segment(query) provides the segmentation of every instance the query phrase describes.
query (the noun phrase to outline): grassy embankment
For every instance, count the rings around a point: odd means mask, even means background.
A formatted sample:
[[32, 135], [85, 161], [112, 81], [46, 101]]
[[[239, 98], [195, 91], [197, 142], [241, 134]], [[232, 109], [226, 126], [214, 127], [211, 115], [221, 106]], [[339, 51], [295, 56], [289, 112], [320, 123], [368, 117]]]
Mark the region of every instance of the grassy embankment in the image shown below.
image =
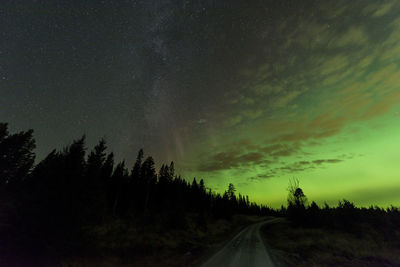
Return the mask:
[[89, 252], [83, 252], [82, 256], [75, 257], [63, 260], [63, 265], [84, 266], [188, 266], [194, 266], [198, 265], [220, 248], [241, 229], [250, 224], [266, 218], [254, 216], [235, 215], [229, 220], [214, 220], [208, 219], [206, 222], [206, 227], [199, 227], [197, 221], [197, 215], [188, 215], [185, 219], [185, 226], [176, 229], [170, 228], [166, 228], [162, 221], [150, 222], [152, 223], [135, 222], [130, 225], [120, 222], [115, 222], [94, 228], [90, 229], [91, 237], [90, 241], [93, 245]]
[[381, 234], [372, 227], [365, 225], [360, 225], [361, 230], [356, 234], [333, 229], [318, 227], [309, 228], [299, 227], [294, 227], [286, 220], [278, 223], [265, 225], [262, 229], [262, 234], [273, 259], [277, 266], [373, 266], [400, 266], [400, 240], [395, 238], [390, 241], [386, 240]]

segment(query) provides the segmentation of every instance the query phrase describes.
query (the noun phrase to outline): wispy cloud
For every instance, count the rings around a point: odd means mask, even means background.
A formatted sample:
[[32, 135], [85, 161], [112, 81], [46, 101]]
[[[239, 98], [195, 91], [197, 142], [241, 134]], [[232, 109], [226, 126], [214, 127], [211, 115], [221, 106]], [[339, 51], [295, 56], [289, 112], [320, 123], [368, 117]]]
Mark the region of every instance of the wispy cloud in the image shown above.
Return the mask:
[[[400, 6], [390, 3], [365, 5], [360, 9], [364, 16], [355, 16], [355, 11], [360, 4], [341, 5], [329, 3], [321, 3], [315, 8], [319, 12], [310, 16], [295, 16], [276, 24], [274, 29], [265, 29], [264, 34], [253, 39], [257, 52], [248, 55], [248, 61], [244, 62], [234, 73], [237, 83], [228, 88], [224, 88], [223, 100], [219, 106], [218, 112], [210, 113], [213, 117], [210, 124], [222, 134], [211, 137], [213, 150], [202, 156], [202, 162], [197, 169], [204, 172], [240, 169], [251, 171], [254, 166], [268, 169], [263, 174], [250, 176], [255, 179], [275, 177], [292, 172], [298, 172], [332, 166], [352, 159], [352, 157], [343, 157], [331, 158], [325, 151], [317, 148], [325, 146], [325, 141], [354, 134], [349, 128], [356, 124], [365, 123], [388, 113], [400, 104], [400, 70], [398, 62], [400, 51], [400, 21], [391, 10]], [[385, 31], [376, 25], [385, 25]], [[346, 151], [340, 153], [354, 153], [358, 151]], [[268, 43], [274, 38], [273, 44]]]

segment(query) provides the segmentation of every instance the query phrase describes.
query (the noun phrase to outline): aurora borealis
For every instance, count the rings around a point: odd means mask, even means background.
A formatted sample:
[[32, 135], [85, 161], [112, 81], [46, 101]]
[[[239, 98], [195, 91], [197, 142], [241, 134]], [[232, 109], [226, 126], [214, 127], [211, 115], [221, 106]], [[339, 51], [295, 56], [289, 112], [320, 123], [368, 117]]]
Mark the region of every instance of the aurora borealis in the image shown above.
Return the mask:
[[202, 178], [216, 191], [223, 192], [231, 181], [239, 191], [255, 201], [276, 207], [286, 203], [288, 178], [297, 177], [308, 199], [333, 204], [344, 198], [352, 200], [358, 205], [400, 205], [400, 3], [396, 1], [229, 1], [84, 1], [9, 1], [0, 8], [1, 33], [0, 50], [0, 121], [9, 122], [12, 130], [34, 128], [38, 147], [38, 159], [42, 158], [53, 149], [86, 133], [90, 147], [104, 135], [111, 149], [131, 166], [140, 147], [154, 157], [157, 163], [175, 161], [178, 172], [189, 179]]

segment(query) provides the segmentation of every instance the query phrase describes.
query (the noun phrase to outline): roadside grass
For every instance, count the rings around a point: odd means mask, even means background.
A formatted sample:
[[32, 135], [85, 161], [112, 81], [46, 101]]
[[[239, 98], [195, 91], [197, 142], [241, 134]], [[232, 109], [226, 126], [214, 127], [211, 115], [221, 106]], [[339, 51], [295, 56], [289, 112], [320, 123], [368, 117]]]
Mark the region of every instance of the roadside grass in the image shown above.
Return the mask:
[[144, 223], [141, 219], [129, 224], [122, 221], [114, 221], [89, 229], [89, 238], [87, 246], [88, 250], [83, 252], [81, 257], [68, 258], [62, 261], [61, 265], [70, 266], [105, 266], [104, 263], [108, 266], [194, 266], [199, 265], [244, 227], [248, 225], [259, 221], [266, 218], [254, 216], [236, 215], [229, 220], [219, 219], [220, 220], [207, 219], [203, 227], [198, 226], [198, 216], [195, 214], [188, 214], [185, 218], [185, 226], [177, 228], [166, 228], [163, 221], [160, 217], [152, 218], [152, 223]]
[[376, 231], [367, 225], [360, 225], [361, 233], [354, 234], [337, 230], [321, 228], [314, 228], [294, 227], [287, 221], [285, 220], [278, 223], [270, 224], [266, 224], [261, 230], [264, 239], [274, 261], [277, 266], [363, 266], [400, 266], [400, 245], [399, 241], [387, 241]]

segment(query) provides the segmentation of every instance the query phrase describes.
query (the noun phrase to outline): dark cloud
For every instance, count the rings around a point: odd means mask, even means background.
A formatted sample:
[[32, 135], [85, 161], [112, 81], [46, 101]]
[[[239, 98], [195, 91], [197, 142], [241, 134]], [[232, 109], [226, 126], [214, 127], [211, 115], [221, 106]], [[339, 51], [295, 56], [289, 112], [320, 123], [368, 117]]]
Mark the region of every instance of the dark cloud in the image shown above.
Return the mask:
[[198, 169], [199, 171], [210, 172], [208, 171], [225, 170], [230, 169], [235, 167], [244, 166], [252, 164], [256, 165], [261, 164], [266, 164], [270, 161], [262, 159], [264, 158], [263, 154], [256, 152], [243, 153], [243, 154], [238, 151], [231, 151], [229, 152], [220, 152], [212, 156], [210, 160], [206, 163], [200, 165]]
[[282, 166], [273, 168], [274, 169], [269, 170], [268, 175], [274, 176], [273, 175], [296, 173], [311, 169], [322, 168], [323, 164], [330, 163], [339, 163], [345, 161], [341, 159], [317, 159], [319, 160], [308, 161], [302, 160], [304, 161], [299, 161], [287, 164], [283, 162]]
[[[216, 153], [208, 159], [206, 163], [200, 164], [198, 171], [211, 171], [232, 169], [236, 167], [249, 165], [251, 164], [266, 167], [271, 163], [282, 157], [287, 157], [299, 151], [299, 144], [276, 144], [257, 149], [249, 140], [241, 140], [232, 144], [232, 149], [227, 149], [227, 151]], [[249, 149], [252, 149], [256, 151], [248, 152], [243, 152]]]
[[256, 152], [252, 152], [250, 153], [249, 153], [242, 155], [238, 158], [238, 161], [242, 163], [254, 163], [256, 164], [261, 163], [262, 160], [264, 156], [260, 153]]
[[321, 159], [319, 160], [315, 160], [311, 162], [318, 165], [325, 163], [338, 163], [344, 161], [340, 159]]
[[317, 139], [321, 139], [329, 137], [338, 134], [345, 126], [348, 118], [341, 116], [334, 116], [329, 113], [318, 115], [309, 121], [305, 120], [294, 123], [286, 122], [275, 124], [266, 127], [277, 127], [276, 131], [278, 132], [277, 136], [270, 141], [276, 143], [285, 142], [293, 142], [306, 141], [310, 140], [314, 146], [320, 144], [314, 140]]
[[259, 174], [256, 176], [248, 177], [247, 180], [252, 181], [257, 181], [265, 179], [269, 179], [275, 177], [274, 173], [272, 172], [267, 172], [269, 173]]
[[299, 145], [298, 143], [290, 144], [282, 144], [279, 143], [264, 147], [258, 150], [261, 152], [264, 152], [266, 156], [267, 155], [276, 158], [284, 156], [289, 156], [295, 153], [299, 152]]
[[284, 172], [282, 173], [295, 173], [303, 171], [307, 169], [308, 168], [299, 168], [291, 166], [283, 166], [285, 167], [281, 167], [278, 169]]
[[[304, 160], [288, 164], [284, 162], [279, 162], [278, 159], [282, 157], [288, 157], [301, 151], [299, 143], [289, 144], [276, 144], [263, 147], [253, 152], [243, 152], [244, 148], [253, 147], [251, 143], [247, 141], [235, 142], [235, 149], [228, 150], [225, 152], [220, 152], [215, 154], [207, 161], [199, 165], [198, 171], [209, 172], [221, 170], [227, 170], [240, 167], [253, 166], [255, 165], [264, 167], [269, 169], [268, 173], [263, 174], [253, 178], [255, 179], [272, 177], [278, 173], [287, 173], [298, 172], [316, 168], [326, 163], [339, 163], [344, 161], [344, 159], [352, 159], [349, 156], [341, 155], [339, 159], [320, 159], [309, 161]], [[280, 167], [271, 167], [276, 164], [281, 165]], [[310, 153], [305, 153], [309, 156]]]
[[261, 178], [265, 179], [274, 177], [273, 173], [268, 173], [270, 174], [261, 174], [257, 175], [257, 178]]

